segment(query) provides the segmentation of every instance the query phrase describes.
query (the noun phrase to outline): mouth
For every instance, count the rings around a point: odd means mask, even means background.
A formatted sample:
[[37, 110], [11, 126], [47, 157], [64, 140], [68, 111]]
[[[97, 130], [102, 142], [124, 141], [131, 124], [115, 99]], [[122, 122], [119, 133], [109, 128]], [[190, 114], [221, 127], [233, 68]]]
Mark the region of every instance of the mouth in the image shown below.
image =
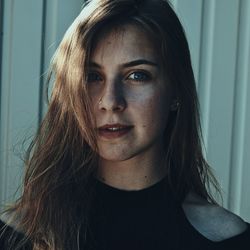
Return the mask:
[[107, 124], [98, 128], [98, 134], [102, 137], [106, 138], [107, 139], [112, 139], [120, 137], [128, 133], [132, 130], [133, 126], [129, 125], [119, 124]]

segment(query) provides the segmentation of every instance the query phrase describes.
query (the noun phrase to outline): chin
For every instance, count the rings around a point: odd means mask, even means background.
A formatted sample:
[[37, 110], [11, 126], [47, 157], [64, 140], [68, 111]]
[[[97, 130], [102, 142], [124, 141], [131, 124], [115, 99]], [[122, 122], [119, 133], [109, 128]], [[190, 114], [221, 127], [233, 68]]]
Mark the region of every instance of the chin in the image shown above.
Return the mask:
[[100, 158], [105, 161], [116, 162], [120, 162], [125, 161], [133, 157], [128, 157], [124, 155], [100, 155]]
[[119, 162], [125, 161], [130, 159], [134, 157], [137, 154], [135, 153], [129, 152], [126, 150], [119, 152], [100, 152], [99, 154], [102, 160], [106, 161]]

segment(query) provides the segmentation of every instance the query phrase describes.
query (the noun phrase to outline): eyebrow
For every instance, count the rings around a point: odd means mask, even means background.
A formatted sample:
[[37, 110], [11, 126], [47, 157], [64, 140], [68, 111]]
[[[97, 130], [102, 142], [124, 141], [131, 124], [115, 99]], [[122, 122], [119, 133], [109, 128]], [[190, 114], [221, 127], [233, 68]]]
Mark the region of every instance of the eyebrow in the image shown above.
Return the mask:
[[[153, 66], [158, 67], [160, 66], [156, 63], [145, 59], [139, 59], [137, 60], [136, 60], [120, 65], [124, 68], [136, 66], [144, 64]], [[103, 68], [100, 65], [95, 62], [90, 62], [89, 65], [90, 67], [101, 68]]]
[[126, 63], [121, 66], [126, 67], [130, 67], [139, 65], [144, 64], [158, 67], [158, 64], [154, 62], [147, 60], [143, 59], [139, 59], [137, 60], [136, 60]]

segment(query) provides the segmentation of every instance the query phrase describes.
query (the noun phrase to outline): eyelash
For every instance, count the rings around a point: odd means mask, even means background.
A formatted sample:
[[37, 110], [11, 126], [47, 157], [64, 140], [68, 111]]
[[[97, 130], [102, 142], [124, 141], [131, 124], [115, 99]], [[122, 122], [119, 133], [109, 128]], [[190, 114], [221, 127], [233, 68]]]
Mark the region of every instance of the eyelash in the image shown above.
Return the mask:
[[[141, 71], [135, 71], [131, 73], [126, 78], [126, 80], [131, 80], [135, 82], [146, 82], [150, 80], [151, 80], [151, 75], [148, 73]], [[87, 83], [102, 81], [102, 79], [98, 73], [96, 72], [90, 72], [87, 77]], [[134, 74], [139, 74], [141, 75], [143, 79], [130, 79], [128, 78], [132, 76], [132, 75], [136, 75]], [[97, 76], [99, 79], [98, 80], [94, 79], [95, 80], [90, 80], [91, 77], [89, 76]]]

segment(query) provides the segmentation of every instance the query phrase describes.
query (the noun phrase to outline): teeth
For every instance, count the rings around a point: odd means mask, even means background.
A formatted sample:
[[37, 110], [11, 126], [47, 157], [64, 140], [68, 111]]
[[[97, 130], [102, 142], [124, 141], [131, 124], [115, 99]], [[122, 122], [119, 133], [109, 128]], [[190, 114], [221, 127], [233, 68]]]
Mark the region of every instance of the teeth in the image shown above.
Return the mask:
[[111, 128], [106, 128], [106, 130], [113, 131], [117, 131], [126, 129], [126, 127], [109, 127]]
[[113, 131], [117, 131], [123, 129], [121, 128], [113, 127], [115, 128], [107, 128], [107, 130]]

